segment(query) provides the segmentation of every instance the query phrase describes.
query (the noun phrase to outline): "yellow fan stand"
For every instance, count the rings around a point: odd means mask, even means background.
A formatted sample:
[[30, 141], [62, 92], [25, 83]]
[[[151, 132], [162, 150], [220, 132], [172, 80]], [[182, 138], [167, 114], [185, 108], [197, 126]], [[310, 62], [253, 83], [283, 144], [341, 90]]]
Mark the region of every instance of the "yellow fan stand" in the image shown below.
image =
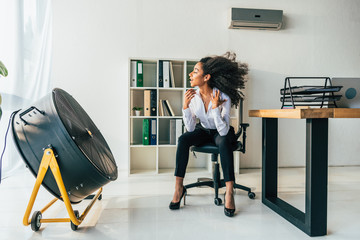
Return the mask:
[[[45, 149], [40, 165], [36, 180], [23, 220], [23, 224], [26, 226], [31, 225], [32, 231], [37, 231], [40, 229], [41, 223], [68, 222], [70, 222], [72, 230], [77, 230], [79, 226], [85, 218], [97, 199], [101, 200], [102, 187], [101, 189], [100, 187], [97, 193], [82, 214], [79, 217], [79, 212], [76, 210], [74, 211], [70, 202], [61, 174], [56, 158], [53, 151], [51, 147]], [[65, 204], [69, 217], [70, 218], [55, 218], [43, 219], [42, 214], [59, 199], [55, 198], [39, 211], [35, 211], [30, 219], [29, 217], [31, 212], [37, 195], [42, 182], [49, 167], [50, 167], [61, 194], [62, 199]]]

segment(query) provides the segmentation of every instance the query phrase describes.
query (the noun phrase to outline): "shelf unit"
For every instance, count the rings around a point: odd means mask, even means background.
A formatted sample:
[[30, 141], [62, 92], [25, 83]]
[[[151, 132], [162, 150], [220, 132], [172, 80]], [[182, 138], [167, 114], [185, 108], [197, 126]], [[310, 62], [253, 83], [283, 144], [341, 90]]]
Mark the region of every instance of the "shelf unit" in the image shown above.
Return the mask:
[[[140, 174], [149, 174], [153, 175], [158, 174], [173, 174], [175, 167], [176, 145], [170, 145], [170, 139], [169, 135], [170, 127], [170, 119], [182, 119], [182, 112], [183, 96], [187, 89], [191, 88], [190, 83], [189, 74], [193, 69], [197, 62], [193, 60], [179, 59], [159, 59], [129, 58], [129, 76], [128, 80], [129, 98], [129, 107], [128, 111], [129, 121], [129, 133], [128, 156], [129, 175]], [[144, 108], [144, 91], [149, 89], [156, 90], [156, 102], [157, 112], [156, 116], [144, 116], [144, 110], [141, 111], [141, 116], [136, 116], [132, 108], [135, 106]], [[172, 62], [175, 86], [170, 88], [159, 87], [159, 61], [167, 60]], [[207, 154], [197, 154], [196, 159], [192, 153], [189, 153], [189, 162], [187, 172], [211, 172], [211, 163]], [[156, 132], [157, 138], [156, 145], [142, 145], [142, 125], [143, 119], [156, 119]], [[143, 87], [131, 87], [131, 61], [143, 61]], [[167, 99], [170, 103], [176, 116], [159, 116], [159, 99]], [[231, 117], [231, 124], [237, 131], [238, 121], [237, 110], [232, 108]], [[239, 166], [238, 153], [235, 156], [235, 166], [238, 172]]]

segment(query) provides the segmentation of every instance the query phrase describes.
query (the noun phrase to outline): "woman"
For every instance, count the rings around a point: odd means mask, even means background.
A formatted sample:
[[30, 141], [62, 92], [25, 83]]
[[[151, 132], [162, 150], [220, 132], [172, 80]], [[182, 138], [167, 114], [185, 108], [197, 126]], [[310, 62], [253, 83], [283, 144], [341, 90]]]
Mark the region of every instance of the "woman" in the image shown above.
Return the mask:
[[[194, 66], [194, 70], [189, 74], [190, 78], [191, 87], [198, 87], [198, 90], [190, 89], [184, 94], [183, 111], [183, 119], [187, 132], [179, 137], [176, 158], [176, 166], [175, 173], [176, 179], [174, 195], [169, 207], [172, 210], [180, 208], [180, 202], [183, 197], [185, 202], [186, 190], [183, 185], [183, 181], [185, 174], [189, 156], [189, 148], [193, 145], [200, 145], [211, 142], [216, 144], [219, 148], [221, 162], [226, 188], [224, 208], [224, 212], [226, 216], [233, 217], [235, 210], [235, 206], [233, 194], [233, 187], [235, 178], [234, 173], [234, 162], [233, 158], [232, 143], [236, 141], [234, 130], [230, 125], [230, 110], [232, 105], [237, 106], [243, 95], [240, 89], [244, 89], [244, 77], [248, 72], [247, 64], [240, 64], [235, 61], [236, 55], [228, 52], [223, 56], [207, 57], [203, 58]], [[196, 125], [196, 118], [201, 122]]]

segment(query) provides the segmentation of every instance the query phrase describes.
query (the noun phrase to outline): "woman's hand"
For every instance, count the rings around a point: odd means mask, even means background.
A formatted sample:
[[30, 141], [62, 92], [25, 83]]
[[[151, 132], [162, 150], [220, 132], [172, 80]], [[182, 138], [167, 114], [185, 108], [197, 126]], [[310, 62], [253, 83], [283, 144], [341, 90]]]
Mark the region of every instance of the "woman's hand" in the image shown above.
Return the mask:
[[184, 95], [184, 99], [183, 108], [184, 110], [188, 108], [189, 108], [189, 103], [190, 105], [191, 100], [195, 95], [196, 91], [194, 89], [190, 89], [186, 91]]
[[221, 100], [220, 96], [220, 92], [221, 91], [217, 90], [215, 91], [215, 95], [213, 94], [211, 94], [212, 109], [214, 109], [221, 105], [225, 102], [226, 102], [226, 98], [225, 100]]

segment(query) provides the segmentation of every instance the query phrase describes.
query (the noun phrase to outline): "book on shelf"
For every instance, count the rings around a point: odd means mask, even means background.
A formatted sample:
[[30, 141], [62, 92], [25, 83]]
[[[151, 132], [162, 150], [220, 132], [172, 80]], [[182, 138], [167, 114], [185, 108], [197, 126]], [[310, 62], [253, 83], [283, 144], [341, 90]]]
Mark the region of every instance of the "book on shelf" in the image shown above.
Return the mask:
[[176, 119], [170, 119], [169, 132], [169, 144], [171, 145], [175, 145], [176, 143]]
[[166, 99], [165, 102], [166, 100], [166, 104], [169, 109], [171, 115], [169, 116], [175, 116], [175, 114], [173, 110], [169, 101], [169, 100]]
[[137, 61], [131, 60], [131, 65], [130, 76], [131, 74], [130, 79], [130, 87], [136, 87], [137, 85]]
[[161, 99], [159, 101], [159, 116], [164, 116], [164, 111], [162, 102], [164, 101]]
[[150, 101], [151, 95], [150, 97], [151, 90], [144, 90], [144, 116], [151, 116], [150, 107]]
[[142, 133], [143, 137], [142, 139], [143, 145], [148, 145], [150, 144], [149, 133], [150, 128], [149, 123], [149, 119], [143, 119], [143, 129]]
[[159, 60], [159, 87], [164, 87], [163, 82], [163, 61], [161, 60]]
[[175, 144], [177, 145], [178, 144], [178, 140], [179, 138], [183, 133], [183, 126], [182, 119], [176, 119], [176, 140]]
[[163, 111], [163, 116], [170, 116], [170, 112], [165, 103], [165, 100], [162, 100], [161, 103]]
[[169, 61], [163, 61], [163, 84], [164, 88], [169, 88], [170, 86], [170, 71], [169, 69], [170, 65]]
[[183, 128], [182, 119], [170, 119], [170, 127], [169, 131], [170, 137], [169, 135], [170, 141], [170, 145], [177, 145], [178, 143], [178, 138], [182, 135], [183, 131]]
[[156, 90], [151, 90], [150, 95], [150, 115], [153, 116], [157, 116], [157, 94]]
[[137, 87], [143, 87], [143, 61], [137, 61]]
[[156, 103], [157, 99], [156, 90], [144, 90], [144, 116], [156, 116], [157, 114], [157, 110]]
[[166, 102], [166, 100], [163, 100], [164, 115], [167, 116], [171, 116], [171, 113], [169, 108]]
[[164, 102], [161, 98], [159, 101], [159, 112], [160, 116], [167, 116], [166, 113], [165, 104], [164, 106]]
[[156, 145], [156, 135], [157, 135], [156, 133], [157, 131], [156, 126], [157, 128], [156, 119], [150, 119], [150, 145]]
[[171, 61], [170, 62], [169, 70], [170, 72], [170, 87], [175, 88], [175, 81], [174, 76], [173, 65]]

